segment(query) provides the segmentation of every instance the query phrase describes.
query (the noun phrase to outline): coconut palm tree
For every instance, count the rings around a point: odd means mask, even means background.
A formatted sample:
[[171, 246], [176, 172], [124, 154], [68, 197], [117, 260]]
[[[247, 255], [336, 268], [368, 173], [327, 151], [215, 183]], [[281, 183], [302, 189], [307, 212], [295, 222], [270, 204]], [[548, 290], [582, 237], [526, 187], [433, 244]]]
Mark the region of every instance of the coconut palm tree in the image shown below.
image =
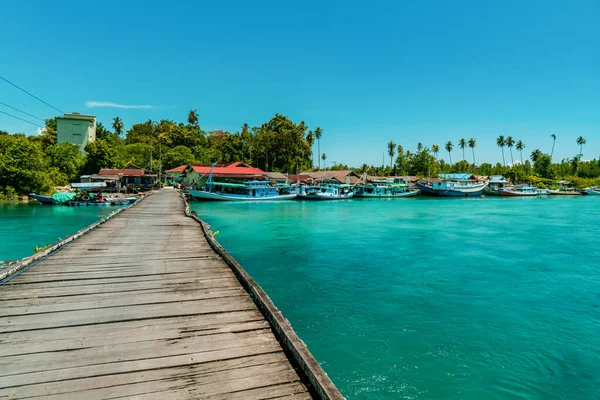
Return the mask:
[[543, 154], [540, 149], [535, 149], [531, 152], [530, 157], [531, 161], [535, 163], [539, 157]]
[[[314, 134], [317, 140], [318, 146], [318, 154], [322, 154], [320, 152], [320, 139], [322, 136], [323, 132], [321, 128], [317, 126], [314, 132]], [[319, 170], [320, 168], [320, 158], [318, 162], [319, 164]]]
[[555, 142], [557, 137], [555, 134], [551, 134], [551, 137], [553, 140], [552, 148], [550, 158], [552, 159], [555, 146]]
[[324, 153], [323, 153], [321, 158], [322, 158], [324, 164], [324, 168], [326, 168], [326, 166], [325, 162], [327, 158], [326, 154]]
[[467, 145], [467, 143], [465, 139], [463, 138], [461, 138], [459, 142], [459, 146], [462, 150], [463, 156], [463, 160], [465, 160], [465, 148]]
[[436, 159], [436, 163], [438, 160], [439, 146], [437, 144], [433, 144], [435, 145], [432, 145], [432, 151], [434, 154]]
[[579, 136], [576, 141], [577, 144], [580, 145], [580, 151], [579, 156], [582, 156], [582, 146], [586, 144], [586, 140], [583, 136]]
[[397, 152], [398, 156], [402, 155], [404, 152], [403, 146], [400, 144], [398, 144], [397, 147]]
[[476, 146], [476, 139], [472, 138], [470, 138], [468, 142], [468, 145], [472, 150], [474, 165], [476, 165], [475, 156], [474, 150]]
[[580, 155], [576, 155], [571, 161], [570, 164], [573, 170], [574, 175], [577, 177], [580, 164], [580, 159], [581, 159]]
[[390, 157], [390, 170], [392, 167], [393, 163], [393, 159], [395, 152], [396, 148], [396, 144], [391, 140], [388, 143], [387, 148], [388, 146], [388, 154]]
[[123, 131], [124, 125], [121, 119], [118, 116], [113, 119], [112, 126], [116, 134], [119, 136], [121, 135]]
[[309, 130], [309, 131], [306, 138], [307, 143], [309, 147], [311, 158], [311, 169], [313, 168], [313, 164], [314, 164], [312, 147], [314, 144], [315, 138], [313, 133], [312, 130]]
[[510, 151], [511, 161], [511, 165], [515, 164], [514, 163], [514, 161], [512, 151], [512, 147], [513, 147], [515, 143], [514, 139], [510, 136], [509, 135], [506, 139], [506, 145], [509, 149]]
[[188, 123], [191, 125], [197, 126], [198, 124], [198, 120], [197, 111], [194, 109], [190, 109], [187, 119]]
[[445, 145], [445, 149], [449, 154], [450, 165], [452, 166], [452, 160], [451, 153], [453, 149], [453, 144], [451, 141], [447, 141]]
[[497, 138], [496, 142], [498, 147], [500, 147], [502, 150], [503, 165], [506, 166], [504, 152], [504, 148], [506, 144], [506, 141], [503, 135], [501, 135]]
[[516, 143], [516, 148], [519, 152], [520, 150], [521, 158], [521, 163], [523, 163], [523, 151], [525, 148], [525, 147], [524, 143], [520, 140]]
[[423, 144], [420, 142], [418, 142], [417, 147], [417, 151], [420, 152], [423, 150]]

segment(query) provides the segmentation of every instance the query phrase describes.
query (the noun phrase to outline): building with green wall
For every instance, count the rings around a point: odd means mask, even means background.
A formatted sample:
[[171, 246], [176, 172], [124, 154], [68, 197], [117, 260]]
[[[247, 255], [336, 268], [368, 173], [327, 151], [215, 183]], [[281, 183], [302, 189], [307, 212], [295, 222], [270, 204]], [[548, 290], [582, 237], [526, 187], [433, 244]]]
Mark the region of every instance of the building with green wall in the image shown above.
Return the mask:
[[96, 135], [96, 117], [91, 115], [77, 114], [66, 114], [62, 117], [56, 117], [57, 127], [57, 143], [70, 143], [77, 144], [81, 152], [85, 152], [84, 150], [87, 143], [95, 141]]

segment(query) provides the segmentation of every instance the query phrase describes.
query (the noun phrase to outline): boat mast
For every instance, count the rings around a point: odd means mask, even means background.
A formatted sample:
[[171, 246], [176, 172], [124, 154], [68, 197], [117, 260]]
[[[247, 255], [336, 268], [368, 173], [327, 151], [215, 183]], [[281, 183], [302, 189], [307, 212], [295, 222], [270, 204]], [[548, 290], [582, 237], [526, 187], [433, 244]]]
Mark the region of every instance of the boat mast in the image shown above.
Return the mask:
[[215, 163], [211, 163], [211, 166], [209, 172], [209, 177], [208, 182], [209, 192], [212, 192], [213, 179], [212, 176], [213, 168], [215, 165]]

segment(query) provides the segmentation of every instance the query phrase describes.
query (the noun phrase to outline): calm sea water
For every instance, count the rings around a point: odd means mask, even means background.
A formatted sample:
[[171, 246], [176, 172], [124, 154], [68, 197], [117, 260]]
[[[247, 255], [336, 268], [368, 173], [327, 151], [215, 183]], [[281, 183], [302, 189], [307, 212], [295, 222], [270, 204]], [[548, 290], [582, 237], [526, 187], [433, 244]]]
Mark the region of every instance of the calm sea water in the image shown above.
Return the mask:
[[64, 238], [95, 222], [116, 209], [116, 207], [83, 207], [45, 206], [34, 203], [0, 203], [0, 260], [15, 260], [32, 255], [35, 247], [56, 243], [60, 238]]
[[600, 197], [523, 199], [377, 199], [330, 202], [229, 203], [194, 203], [192, 208], [219, 233], [217, 238], [263, 287], [346, 397], [354, 399], [600, 399]]

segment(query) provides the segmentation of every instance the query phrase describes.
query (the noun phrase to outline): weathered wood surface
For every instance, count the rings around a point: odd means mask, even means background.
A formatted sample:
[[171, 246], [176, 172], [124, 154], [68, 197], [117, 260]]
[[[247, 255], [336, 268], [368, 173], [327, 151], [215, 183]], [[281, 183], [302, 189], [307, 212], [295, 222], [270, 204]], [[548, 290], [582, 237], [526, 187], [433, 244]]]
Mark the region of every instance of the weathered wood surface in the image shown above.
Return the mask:
[[208, 245], [197, 222], [184, 216], [182, 199], [176, 191], [165, 189], [147, 198], [0, 287], [0, 398], [83, 399], [87, 400], [121, 398], [152, 399], [272, 399], [276, 398], [297, 399], [312, 398], [273, 334], [269, 324], [229, 268]]

